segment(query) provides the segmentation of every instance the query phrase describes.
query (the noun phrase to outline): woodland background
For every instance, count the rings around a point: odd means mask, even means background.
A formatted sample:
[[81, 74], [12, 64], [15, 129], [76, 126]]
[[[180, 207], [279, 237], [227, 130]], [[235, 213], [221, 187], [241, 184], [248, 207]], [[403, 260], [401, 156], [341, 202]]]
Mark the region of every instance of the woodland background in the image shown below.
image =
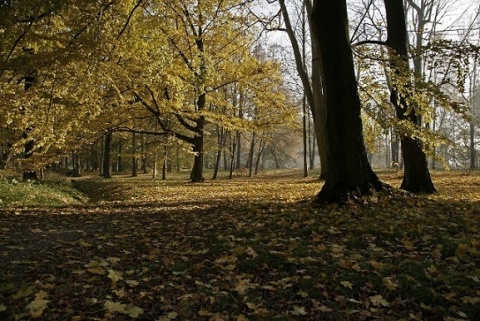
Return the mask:
[[291, 0], [163, 0], [34, 1], [8, 0], [0, 2], [0, 319], [11, 320], [319, 320], [480, 320], [480, 239], [477, 140], [478, 135], [480, 7], [476, 1], [410, 0], [309, 1]]

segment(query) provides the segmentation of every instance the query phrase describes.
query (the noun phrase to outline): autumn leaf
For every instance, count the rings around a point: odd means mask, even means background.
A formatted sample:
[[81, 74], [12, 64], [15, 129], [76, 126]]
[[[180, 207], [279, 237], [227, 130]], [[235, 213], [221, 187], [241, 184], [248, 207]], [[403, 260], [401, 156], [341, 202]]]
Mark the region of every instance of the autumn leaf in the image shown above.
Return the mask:
[[103, 268], [99, 266], [96, 267], [88, 268], [87, 271], [93, 274], [102, 275], [106, 274], [105, 273], [105, 272], [104, 268]]
[[307, 315], [307, 313], [305, 307], [301, 306], [293, 306], [293, 311], [289, 312], [293, 315], [299, 316], [302, 315]]
[[108, 276], [106, 276], [112, 280], [112, 283], [116, 283], [117, 281], [122, 280], [122, 278], [121, 273], [117, 272], [112, 269], [108, 270]]
[[7, 310], [5, 309], [7, 309], [5, 305], [1, 304], [0, 305], [0, 312], [3, 312]]
[[33, 293], [36, 287], [36, 285], [31, 285], [33, 286], [26, 287], [22, 287], [17, 293], [12, 296], [12, 298], [16, 300], [22, 298], [29, 296]]
[[120, 302], [115, 302], [108, 300], [107, 300], [104, 305], [105, 309], [110, 312], [116, 312], [129, 315], [129, 316], [133, 318], [138, 318], [142, 313], [143, 315], [143, 311], [144, 310], [139, 307], [135, 306], [127, 306], [127, 304], [124, 304]]
[[371, 303], [375, 306], [383, 306], [387, 307], [390, 306], [390, 303], [384, 299], [381, 295], [376, 295], [374, 296], [370, 296], [369, 298]]
[[247, 292], [246, 291], [257, 286], [257, 284], [252, 284], [249, 279], [241, 279], [241, 280], [237, 282], [235, 286], [235, 290], [241, 295], [243, 295]]
[[157, 321], [168, 321], [177, 319], [178, 315], [178, 313], [176, 312], [170, 312], [165, 315], [159, 318]]
[[30, 316], [34, 318], [38, 318], [40, 317], [50, 301], [46, 299], [48, 295], [45, 291], [39, 291], [39, 292], [35, 294], [35, 299], [29, 303], [26, 307]]
[[347, 281], [342, 281], [340, 282], [342, 286], [347, 287], [345, 288], [353, 289], [353, 284], [351, 282]]
[[387, 289], [392, 291], [396, 290], [399, 286], [397, 282], [396, 282], [394, 278], [390, 277], [386, 277], [384, 278], [383, 279], [383, 283]]
[[126, 280], [125, 283], [129, 285], [131, 287], [137, 287], [139, 284], [139, 282], [135, 280]]

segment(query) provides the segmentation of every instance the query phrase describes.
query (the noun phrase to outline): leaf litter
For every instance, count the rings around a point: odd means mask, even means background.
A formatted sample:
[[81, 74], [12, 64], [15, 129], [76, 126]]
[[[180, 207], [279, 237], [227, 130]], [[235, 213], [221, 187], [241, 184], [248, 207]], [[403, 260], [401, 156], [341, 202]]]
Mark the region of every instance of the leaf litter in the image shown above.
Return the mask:
[[[156, 182], [145, 179], [118, 179], [97, 184], [94, 179], [84, 180], [94, 194], [99, 185], [107, 197], [90, 206], [41, 209], [7, 209], [0, 213], [0, 320], [131, 320], [402, 320], [480, 320], [480, 190], [480, 175], [436, 172], [433, 176], [440, 195], [411, 197], [402, 193], [375, 195], [341, 206], [315, 207], [311, 202], [321, 183], [312, 178], [301, 179], [294, 176], [247, 178], [192, 184], [180, 182]], [[381, 177], [397, 187], [400, 174], [388, 173]]]

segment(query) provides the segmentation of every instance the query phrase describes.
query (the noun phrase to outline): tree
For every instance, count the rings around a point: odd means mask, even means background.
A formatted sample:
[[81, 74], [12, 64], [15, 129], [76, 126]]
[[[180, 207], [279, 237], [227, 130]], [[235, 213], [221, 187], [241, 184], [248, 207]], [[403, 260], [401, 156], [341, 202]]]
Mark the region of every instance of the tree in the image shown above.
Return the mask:
[[159, 30], [158, 39], [164, 39], [168, 47], [164, 50], [154, 50], [148, 54], [161, 60], [166, 52], [172, 53], [169, 66], [164, 67], [161, 71], [152, 69], [152, 73], [142, 71], [140, 82], [135, 81], [132, 91], [136, 101], [154, 116], [163, 130], [175, 137], [191, 145], [194, 159], [190, 180], [194, 182], [203, 181], [204, 143], [209, 124], [220, 124], [225, 127], [239, 128], [251, 120], [239, 118], [234, 108], [227, 108], [233, 111], [229, 116], [218, 113], [226, 103], [230, 105], [229, 99], [225, 101], [222, 88], [237, 83], [252, 92], [256, 97], [256, 103], [263, 108], [282, 104], [282, 94], [272, 90], [276, 97], [266, 93], [268, 86], [273, 86], [279, 82], [278, 71], [278, 64], [268, 61], [261, 61], [254, 56], [251, 51], [253, 39], [250, 34], [253, 26], [248, 20], [247, 10], [248, 2], [226, 1], [198, 1], [167, 2], [157, 3], [146, 9], [146, 14], [152, 25]]
[[[297, 71], [302, 83], [305, 97], [311, 110], [317, 142], [318, 149], [321, 165], [321, 169], [320, 178], [325, 178], [328, 170], [328, 158], [326, 154], [325, 113], [325, 103], [322, 88], [320, 71], [321, 69], [319, 55], [316, 41], [311, 41], [312, 61], [312, 67], [311, 78], [308, 74], [306, 58], [302, 52], [305, 48], [305, 41], [301, 41], [303, 46], [300, 45], [289, 15], [285, 0], [279, 0], [281, 14], [285, 22], [285, 30], [291, 43]], [[306, 11], [309, 23], [310, 37], [314, 37], [311, 33], [313, 29], [312, 12], [311, 0], [303, 0], [302, 6]], [[303, 33], [302, 37], [306, 37], [306, 33]]]
[[328, 169], [325, 184], [316, 198], [317, 203], [342, 202], [351, 195], [362, 195], [370, 192], [372, 188], [379, 190], [385, 187], [371, 168], [368, 161], [363, 139], [361, 113], [361, 107], [354, 70], [353, 57], [347, 30], [348, 22], [346, 1], [315, 0], [312, 15], [313, 28], [320, 55], [322, 70], [321, 69], [323, 87], [326, 101], [326, 145]]
[[[117, 36], [125, 26], [128, 14], [131, 10], [131, 3], [119, 1], [90, 2], [78, 1], [5, 1], [0, 3], [1, 16], [0, 29], [0, 86], [2, 123], [0, 130], [9, 132], [9, 158], [18, 157], [23, 153], [28, 155], [28, 162], [23, 161], [25, 168], [32, 171], [52, 162], [67, 150], [77, 150], [76, 147], [98, 138], [108, 124], [104, 125], [96, 119], [102, 109], [104, 100], [108, 93], [104, 88], [108, 86], [108, 79], [102, 71], [102, 62], [108, 61], [112, 43], [106, 34]], [[28, 90], [23, 90], [22, 86], [28, 86]], [[29, 147], [26, 154], [24, 146]]]
[[[387, 43], [390, 49], [389, 53], [390, 57], [390, 66], [392, 70], [392, 78], [395, 77], [391, 89], [390, 101], [394, 105], [397, 117], [401, 121], [407, 122], [412, 126], [419, 126], [419, 120], [414, 106], [408, 96], [414, 85], [410, 81], [410, 70], [408, 64], [407, 39], [407, 32], [403, 4], [403, 0], [385, 0], [385, 5], [387, 20], [387, 30], [388, 34]], [[436, 190], [431, 179], [428, 167], [426, 156], [423, 150], [421, 141], [417, 138], [405, 135], [401, 135], [401, 148], [404, 161], [404, 174], [401, 188], [414, 193], [434, 193]]]

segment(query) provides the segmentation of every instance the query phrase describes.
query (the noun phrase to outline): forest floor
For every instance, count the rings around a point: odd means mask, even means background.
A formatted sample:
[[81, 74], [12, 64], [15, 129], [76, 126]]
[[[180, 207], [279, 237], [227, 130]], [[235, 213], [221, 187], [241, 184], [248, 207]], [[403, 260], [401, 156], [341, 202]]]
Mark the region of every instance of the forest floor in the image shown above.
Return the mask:
[[[75, 181], [74, 186], [90, 198], [90, 202], [79, 205], [48, 207], [3, 206], [0, 210], [0, 320], [158, 320], [237, 320], [480, 320], [480, 172], [434, 172], [433, 176], [439, 195], [410, 197], [401, 193], [374, 195], [341, 207], [335, 205], [316, 207], [312, 201], [322, 184], [314, 178], [299, 178], [301, 173], [289, 171], [264, 174], [254, 178], [241, 177], [191, 184], [181, 180], [154, 181], [149, 177], [117, 177], [113, 179], [83, 178]], [[402, 173], [384, 172], [379, 175], [394, 186], [399, 186]]]

